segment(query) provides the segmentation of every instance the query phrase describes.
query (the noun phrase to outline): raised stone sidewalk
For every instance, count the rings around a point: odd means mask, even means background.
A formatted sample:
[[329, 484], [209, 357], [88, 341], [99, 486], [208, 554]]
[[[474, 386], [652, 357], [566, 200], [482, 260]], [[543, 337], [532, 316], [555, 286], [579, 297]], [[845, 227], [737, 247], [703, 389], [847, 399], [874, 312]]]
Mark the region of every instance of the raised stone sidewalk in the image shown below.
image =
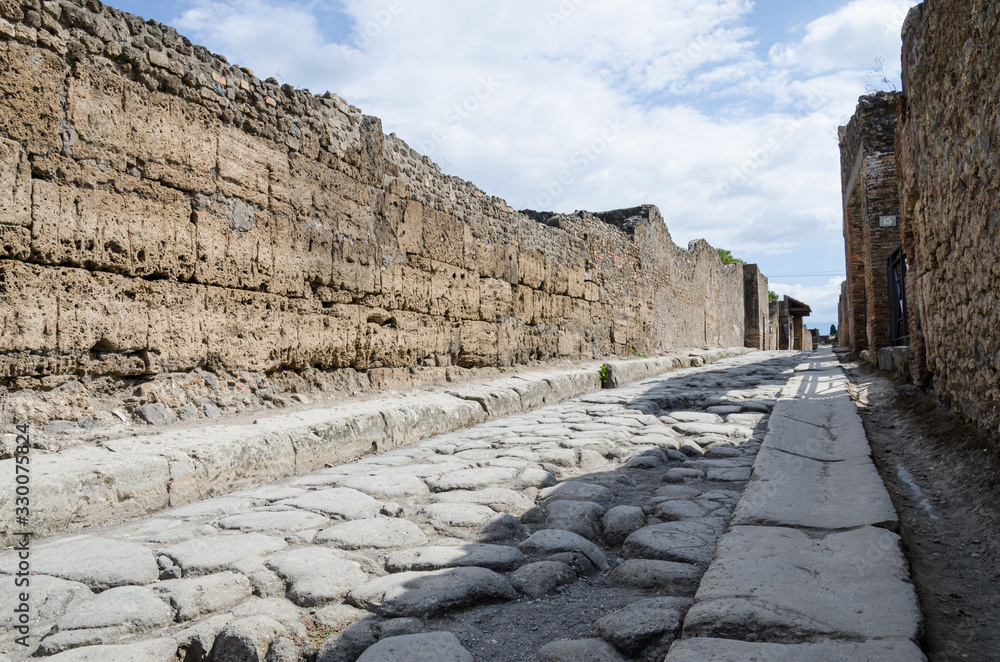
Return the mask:
[[908, 662], [926, 659], [916, 644], [923, 620], [896, 529], [898, 524], [894, 507], [875, 467], [863, 425], [846, 387], [846, 378], [830, 348], [815, 352], [785, 387], [772, 416], [748, 486], [735, 511], [729, 531], [724, 535], [684, 623], [683, 640], [673, 646], [666, 662], [734, 662], [752, 660], [815, 660]]
[[[0, 614], [0, 660], [21, 661], [32, 655], [60, 662], [148, 660], [155, 662], [470, 662], [834, 660], [924, 660], [915, 643], [921, 618], [894, 532], [895, 515], [869, 457], [863, 430], [845, 390], [843, 375], [830, 354], [757, 352], [696, 366], [523, 411], [484, 390], [479, 410], [496, 418], [349, 462], [178, 507], [130, 522], [31, 542], [31, 646], [18, 646], [15, 614]], [[0, 551], [0, 604], [17, 604], [17, 554]], [[631, 363], [611, 371], [620, 384], [642, 373]]]

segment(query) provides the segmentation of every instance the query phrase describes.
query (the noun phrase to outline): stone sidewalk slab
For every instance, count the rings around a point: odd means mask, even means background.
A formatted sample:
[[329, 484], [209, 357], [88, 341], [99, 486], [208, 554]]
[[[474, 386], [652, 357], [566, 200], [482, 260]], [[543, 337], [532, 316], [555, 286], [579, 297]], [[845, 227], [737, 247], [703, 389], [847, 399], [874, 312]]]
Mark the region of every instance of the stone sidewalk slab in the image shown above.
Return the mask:
[[786, 645], [766, 643], [754, 643], [722, 639], [688, 639], [674, 644], [664, 662], [923, 662], [927, 659], [917, 645], [911, 641], [873, 641], [860, 643], [848, 642], [834, 642]]
[[831, 462], [819, 461], [767, 448], [765, 443], [757, 458], [752, 478], [734, 513], [732, 525], [745, 525], [805, 527], [832, 530], [844, 530], [870, 525], [894, 529], [898, 523], [898, 516], [874, 463], [866, 456]]
[[687, 616], [684, 629], [685, 637], [712, 637], [794, 643], [825, 638], [856, 639], [918, 639], [921, 615], [914, 587], [909, 581], [908, 566], [895, 533], [873, 527], [815, 537], [798, 530], [781, 527], [735, 527], [720, 539], [715, 558], [696, 593], [696, 603]]
[[[599, 363], [564, 370], [534, 371], [484, 384], [453, 387], [448, 392], [404, 397], [391, 397], [263, 418], [251, 424], [227, 423], [110, 440], [97, 447], [79, 447], [53, 454], [37, 453], [32, 458], [32, 529], [35, 536], [46, 537], [86, 527], [145, 516], [160, 510], [310, 472], [328, 465], [347, 462], [372, 452], [414, 443], [437, 435], [473, 426], [498, 417], [562, 401], [601, 389]], [[661, 357], [607, 363], [624, 383], [752, 352], [743, 347], [725, 349], [680, 351]], [[15, 482], [0, 484], [0, 511], [13, 509]], [[0, 547], [15, 543], [11, 530], [0, 531]], [[13, 475], [13, 460], [0, 461], [0, 471]]]

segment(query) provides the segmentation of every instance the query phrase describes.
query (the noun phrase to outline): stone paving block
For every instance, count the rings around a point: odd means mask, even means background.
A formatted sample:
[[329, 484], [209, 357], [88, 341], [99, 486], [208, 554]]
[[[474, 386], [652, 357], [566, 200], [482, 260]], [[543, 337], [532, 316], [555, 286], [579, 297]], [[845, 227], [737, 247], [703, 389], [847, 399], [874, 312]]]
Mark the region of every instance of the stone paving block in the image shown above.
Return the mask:
[[423, 506], [420, 512], [427, 517], [431, 525], [438, 527], [475, 527], [484, 525], [492, 519], [497, 513], [491, 508], [483, 505], [454, 503], [436, 503]]
[[793, 643], [820, 638], [876, 638], [917, 640], [922, 617], [898, 536], [881, 528], [867, 527], [816, 538], [794, 528], [734, 527], [720, 539], [715, 559], [703, 579], [685, 623], [685, 637], [717, 637]]
[[539, 503], [546, 503], [559, 500], [590, 501], [606, 506], [610, 504], [614, 497], [613, 492], [605, 487], [587, 482], [568, 480], [542, 490], [539, 494]]
[[79, 602], [65, 612], [58, 622], [59, 631], [103, 628], [110, 627], [123, 627], [125, 632], [143, 632], [164, 626], [174, 619], [174, 610], [153, 591], [147, 588], [134, 586], [123, 586], [109, 589], [85, 602]]
[[435, 632], [431, 633], [407, 635], [384, 638], [368, 649], [359, 657], [357, 662], [473, 662], [473, 656], [461, 644], [456, 636], [450, 632]]
[[608, 544], [614, 546], [620, 545], [630, 534], [644, 526], [646, 522], [645, 512], [641, 508], [634, 506], [617, 506], [608, 510], [602, 519], [603, 537]]
[[645, 527], [630, 535], [623, 544], [622, 555], [626, 558], [650, 559], [704, 565], [712, 561], [717, 539], [725, 525], [712, 518], [702, 518], [659, 524]]
[[350, 592], [347, 599], [351, 604], [374, 612], [382, 616], [427, 617], [471, 606], [516, 599], [517, 593], [505, 577], [484, 568], [464, 567], [427, 572], [405, 572], [378, 578]]
[[569, 531], [553, 529], [544, 529], [534, 533], [519, 545], [519, 549], [531, 558], [542, 560], [561, 553], [578, 553], [584, 556], [598, 569], [604, 569], [608, 567], [607, 558], [601, 549], [593, 543], [579, 535]]
[[[58, 539], [33, 545], [31, 551], [31, 569], [33, 573], [52, 576], [82, 583], [95, 590], [103, 590], [117, 586], [150, 584], [158, 578], [158, 568], [152, 552], [140, 544], [127, 541], [82, 535]], [[0, 552], [0, 573], [10, 575], [17, 573], [18, 562], [17, 551]]]
[[917, 645], [911, 641], [830, 642], [795, 644], [753, 643], [727, 639], [693, 638], [675, 642], [664, 662], [911, 662], [923, 662], [927, 659]]
[[191, 620], [200, 616], [228, 609], [240, 603], [252, 594], [251, 582], [244, 576], [229, 572], [225, 572], [196, 578], [168, 580], [154, 584], [151, 588], [171, 605], [176, 611], [176, 620], [180, 622]]
[[598, 504], [590, 501], [557, 500], [549, 503], [546, 507], [546, 518], [543, 526], [549, 529], [559, 529], [570, 531], [595, 542], [600, 541], [602, 528], [602, 519], [606, 510]]
[[[32, 576], [30, 587], [32, 628], [36, 636], [44, 634], [46, 629], [69, 609], [94, 597], [93, 592], [83, 583], [42, 575]], [[8, 632], [17, 624], [13, 606], [20, 604], [19, 595], [26, 590], [16, 585], [17, 577], [2, 577], [0, 581], [0, 605], [12, 605], [0, 618], [0, 635]]]
[[146, 662], [173, 662], [179, 645], [173, 639], [161, 638], [133, 644], [108, 645], [90, 646], [68, 651], [49, 657], [52, 662], [135, 662], [139, 660]]
[[485, 505], [497, 512], [504, 512], [518, 517], [534, 507], [534, 502], [518, 492], [509, 489], [493, 487], [475, 491], [459, 490], [439, 493], [430, 498], [432, 503], [461, 503]]
[[565, 563], [553, 561], [540, 561], [521, 566], [507, 577], [513, 587], [521, 593], [530, 597], [538, 597], [549, 593], [561, 586], [575, 582], [579, 578], [575, 570]]
[[457, 471], [445, 474], [431, 484], [432, 490], [436, 492], [445, 492], [453, 490], [480, 490], [490, 487], [506, 485], [511, 483], [518, 473], [510, 469], [498, 467], [485, 467]]
[[702, 576], [701, 569], [696, 565], [666, 561], [643, 559], [627, 559], [615, 567], [605, 580], [608, 584], [655, 590], [659, 592], [674, 595], [689, 595], [696, 591]]
[[368, 548], [383, 549], [409, 547], [424, 544], [428, 541], [426, 534], [415, 524], [407, 520], [388, 518], [373, 518], [347, 522], [328, 528], [317, 535], [315, 541], [320, 544], [329, 544], [347, 550], [355, 550]]
[[681, 610], [688, 606], [688, 601], [669, 598], [653, 598], [638, 601], [599, 619], [594, 624], [593, 635], [610, 643], [624, 655], [633, 656], [654, 643], [660, 644], [665, 652], [681, 628]]
[[377, 499], [384, 501], [429, 494], [430, 490], [425, 482], [416, 476], [408, 474], [389, 476], [382, 475], [376, 476], [357, 476], [344, 479], [337, 484], [341, 487], [355, 489]]
[[765, 445], [757, 456], [753, 476], [734, 513], [733, 525], [796, 526], [830, 530], [847, 529], [870, 525], [894, 528], [898, 522], [898, 517], [888, 493], [872, 460], [866, 456], [857, 456], [835, 461], [820, 461], [773, 449]]
[[212, 662], [236, 662], [257, 661], [264, 662], [272, 645], [278, 638], [287, 633], [287, 628], [281, 623], [266, 616], [252, 616], [235, 620], [224, 627], [219, 634], [214, 644], [211, 656]]
[[366, 582], [369, 578], [356, 563], [341, 558], [332, 550], [321, 548], [305, 548], [283, 553], [269, 559], [267, 565], [288, 582], [288, 599], [303, 607], [310, 607], [340, 599], [352, 589]]
[[600, 639], [579, 639], [577, 640], [560, 640], [544, 645], [537, 653], [537, 658], [542, 662], [624, 662], [625, 658], [620, 655], [614, 647]]
[[356, 520], [374, 517], [381, 510], [383, 503], [360, 491], [342, 487], [315, 491], [292, 499], [277, 502], [281, 505], [290, 506], [321, 514], [334, 519], [347, 520]]
[[482, 567], [498, 572], [508, 572], [516, 569], [525, 562], [525, 555], [515, 547], [476, 543], [448, 547], [440, 546], [427, 546], [390, 553], [386, 559], [386, 569], [391, 572], [436, 570], [451, 567]]
[[331, 520], [324, 516], [310, 512], [298, 510], [288, 510], [286, 511], [260, 511], [227, 517], [215, 522], [220, 528], [228, 530], [238, 530], [246, 532], [291, 532], [326, 528], [331, 524]]
[[241, 534], [239, 535], [220, 535], [186, 541], [163, 549], [161, 553], [171, 558], [183, 571], [185, 577], [208, 575], [238, 568], [243, 563], [286, 548], [287, 544], [283, 539], [257, 534]]

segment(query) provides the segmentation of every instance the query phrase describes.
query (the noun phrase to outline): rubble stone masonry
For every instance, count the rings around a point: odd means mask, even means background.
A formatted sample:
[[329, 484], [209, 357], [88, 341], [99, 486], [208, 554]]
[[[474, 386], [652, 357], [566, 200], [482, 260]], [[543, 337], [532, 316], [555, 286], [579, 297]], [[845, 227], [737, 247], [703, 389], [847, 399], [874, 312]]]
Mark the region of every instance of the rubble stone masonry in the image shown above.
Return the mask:
[[190, 42], [172, 29], [88, 0], [0, 0], [0, 380], [9, 385], [60, 374], [142, 376], [200, 368], [262, 371], [504, 366], [538, 360], [659, 352], [679, 347], [744, 346], [744, 267], [724, 264], [701, 240], [684, 250], [675, 246], [657, 209], [648, 206], [606, 214], [522, 214], [467, 182], [450, 176], [333, 93], [317, 95], [258, 77]]
[[903, 202], [904, 232], [910, 266], [908, 285], [918, 304], [922, 342], [914, 373], [970, 418], [996, 432], [1000, 431], [1000, 184], [1000, 114], [996, 100], [1000, 97], [1000, 53], [995, 46], [1000, 40], [997, 2], [984, 0], [956, 2], [929, 0], [911, 10], [903, 29], [903, 92], [906, 98], [901, 125], [904, 136], [899, 153], [900, 197]]

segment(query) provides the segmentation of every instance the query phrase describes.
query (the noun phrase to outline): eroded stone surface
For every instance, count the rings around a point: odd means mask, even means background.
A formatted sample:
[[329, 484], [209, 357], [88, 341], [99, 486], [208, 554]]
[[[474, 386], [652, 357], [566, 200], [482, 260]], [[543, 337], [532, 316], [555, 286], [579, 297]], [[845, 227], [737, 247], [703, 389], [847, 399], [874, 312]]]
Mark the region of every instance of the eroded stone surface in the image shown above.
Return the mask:
[[350, 603], [385, 616], [408, 616], [425, 617], [473, 605], [516, 599], [517, 593], [504, 577], [484, 568], [464, 567], [428, 572], [405, 572], [378, 578], [352, 591], [348, 597]]

